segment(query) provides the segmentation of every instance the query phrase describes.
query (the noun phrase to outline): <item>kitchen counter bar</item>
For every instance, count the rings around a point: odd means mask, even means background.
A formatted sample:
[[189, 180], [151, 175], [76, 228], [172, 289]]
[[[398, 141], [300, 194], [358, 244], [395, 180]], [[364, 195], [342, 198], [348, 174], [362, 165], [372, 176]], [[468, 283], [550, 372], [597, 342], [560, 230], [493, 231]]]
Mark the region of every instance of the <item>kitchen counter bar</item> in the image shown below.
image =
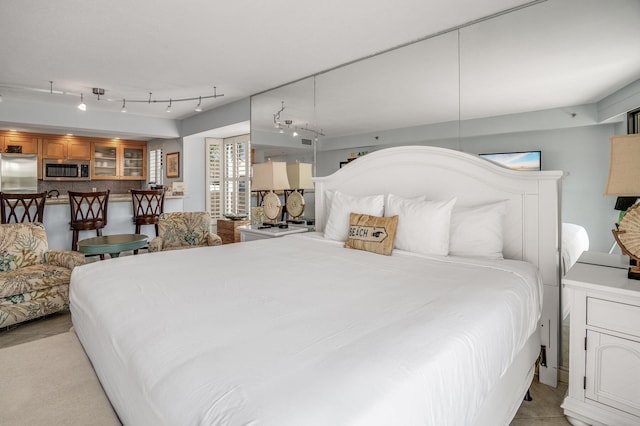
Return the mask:
[[[72, 239], [72, 233], [69, 227], [70, 216], [69, 198], [66, 194], [57, 198], [48, 198], [45, 205], [44, 216], [44, 223], [47, 235], [49, 249], [71, 249]], [[103, 235], [126, 234], [135, 233], [131, 194], [110, 194], [107, 221], [107, 225], [103, 230]], [[184, 211], [184, 197], [165, 195], [164, 212]], [[148, 235], [150, 241], [155, 235], [155, 230], [153, 225], [143, 225], [140, 233]], [[79, 239], [83, 239], [97, 236], [95, 231], [81, 231]]]
[[[62, 204], [69, 205], [69, 195], [60, 195], [62, 196], [47, 198], [46, 201], [46, 206]], [[109, 196], [109, 203], [118, 202], [127, 202], [131, 203], [132, 199], [131, 194], [126, 194], [120, 193], [116, 194], [112, 193]], [[169, 200], [179, 199], [183, 199], [183, 196], [165, 195], [165, 204]]]

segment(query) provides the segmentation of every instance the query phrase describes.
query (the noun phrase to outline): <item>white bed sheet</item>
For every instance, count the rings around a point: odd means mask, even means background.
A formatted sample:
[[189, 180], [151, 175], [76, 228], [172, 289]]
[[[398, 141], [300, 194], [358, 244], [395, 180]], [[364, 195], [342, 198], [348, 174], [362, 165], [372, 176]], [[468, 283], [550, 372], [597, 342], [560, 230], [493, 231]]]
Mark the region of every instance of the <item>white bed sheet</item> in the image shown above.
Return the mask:
[[71, 284], [71, 308], [74, 327], [117, 413], [126, 425], [254, 424], [259, 425], [472, 425], [481, 404], [537, 326], [541, 310], [541, 281], [536, 269], [528, 263], [508, 260], [488, 261], [419, 256], [397, 250], [389, 257], [343, 248], [341, 243], [326, 240], [315, 234], [301, 234], [279, 239], [126, 257], [75, 268]]

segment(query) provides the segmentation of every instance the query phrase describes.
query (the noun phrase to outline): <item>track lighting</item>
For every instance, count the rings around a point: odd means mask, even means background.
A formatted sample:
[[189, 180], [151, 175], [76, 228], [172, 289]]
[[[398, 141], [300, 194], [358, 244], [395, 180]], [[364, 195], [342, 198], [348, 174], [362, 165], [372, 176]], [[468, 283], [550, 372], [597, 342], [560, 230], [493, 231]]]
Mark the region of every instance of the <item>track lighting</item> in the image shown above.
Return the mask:
[[[129, 99], [123, 98], [122, 103], [121, 112], [127, 112], [126, 103], [144, 103], [149, 104], [162, 103], [169, 103], [165, 111], [171, 112], [173, 102], [183, 102], [198, 101], [195, 111], [199, 112], [203, 111], [202, 101], [208, 99], [213, 99], [224, 96], [224, 94], [217, 94], [217, 86], [213, 86], [213, 95], [191, 97], [162, 99], [154, 99], [152, 92], [149, 92], [149, 97], [146, 99]], [[0, 84], [0, 89], [8, 88], [36, 92], [45, 92], [51, 95], [66, 95], [77, 96], [77, 92], [71, 92], [54, 90], [53, 81], [49, 81], [49, 88], [45, 89], [33, 87], [17, 86], [5, 86]], [[104, 88], [95, 87], [91, 89], [93, 94], [97, 96], [97, 100], [103, 99], [107, 92]], [[86, 111], [87, 107], [83, 98], [83, 93], [81, 93], [81, 102], [77, 106], [81, 111]], [[117, 101], [117, 99], [104, 98], [108, 101]], [[0, 93], [0, 102], [2, 102], [2, 96]]]
[[81, 101], [77, 108], [82, 111], [86, 111], [87, 107], [85, 103], [84, 102], [83, 98], [83, 94], [81, 94]]

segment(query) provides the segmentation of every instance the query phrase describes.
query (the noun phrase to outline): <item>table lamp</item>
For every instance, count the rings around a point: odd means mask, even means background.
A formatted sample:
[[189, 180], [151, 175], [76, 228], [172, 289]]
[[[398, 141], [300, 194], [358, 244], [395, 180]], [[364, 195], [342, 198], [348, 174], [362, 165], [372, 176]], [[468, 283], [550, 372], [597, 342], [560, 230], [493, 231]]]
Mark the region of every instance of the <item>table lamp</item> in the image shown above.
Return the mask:
[[304, 221], [299, 220], [303, 213], [305, 208], [305, 203], [303, 195], [303, 191], [306, 189], [312, 189], [314, 186], [312, 180], [312, 164], [296, 162], [296, 163], [287, 163], [287, 173], [290, 185], [290, 187], [293, 191], [287, 194], [285, 205], [287, 213], [289, 214], [291, 218], [290, 223], [304, 223]]
[[262, 204], [265, 217], [274, 223], [280, 215], [282, 210], [282, 205], [278, 196], [273, 192], [277, 190], [286, 190], [290, 189], [287, 173], [286, 162], [276, 162], [268, 161], [264, 163], [253, 164], [252, 169], [252, 190], [261, 193], [267, 192], [262, 197]]
[[[640, 197], [640, 133], [631, 135], [615, 136], [610, 137], [610, 162], [608, 180], [605, 194], [621, 197]], [[634, 204], [626, 210], [616, 225], [616, 229], [612, 230], [615, 239], [624, 254], [628, 255], [633, 260], [627, 276], [632, 279], [640, 279], [640, 205]]]

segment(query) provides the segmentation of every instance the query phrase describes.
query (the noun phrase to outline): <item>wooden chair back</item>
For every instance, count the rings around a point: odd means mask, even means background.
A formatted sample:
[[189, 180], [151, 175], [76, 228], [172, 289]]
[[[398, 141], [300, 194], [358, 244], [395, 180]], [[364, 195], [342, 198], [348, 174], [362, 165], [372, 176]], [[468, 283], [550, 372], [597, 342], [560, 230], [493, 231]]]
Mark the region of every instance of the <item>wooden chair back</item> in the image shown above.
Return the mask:
[[155, 225], [156, 231], [156, 237], [158, 232], [157, 227], [159, 214], [163, 213], [164, 205], [164, 190], [137, 190], [131, 189], [133, 212], [133, 221], [136, 226], [135, 234], [139, 234], [142, 225]]
[[69, 191], [70, 217], [70, 228], [73, 232], [72, 250], [76, 250], [77, 246], [79, 231], [88, 230], [96, 230], [97, 236], [101, 236], [103, 228], [107, 225], [108, 211], [108, 201], [110, 190], [102, 192], [77, 192]]
[[36, 222], [43, 223], [44, 214], [44, 210], [47, 192], [35, 193], [8, 193], [2, 192], [0, 195], [0, 221], [2, 224], [13, 223]]

